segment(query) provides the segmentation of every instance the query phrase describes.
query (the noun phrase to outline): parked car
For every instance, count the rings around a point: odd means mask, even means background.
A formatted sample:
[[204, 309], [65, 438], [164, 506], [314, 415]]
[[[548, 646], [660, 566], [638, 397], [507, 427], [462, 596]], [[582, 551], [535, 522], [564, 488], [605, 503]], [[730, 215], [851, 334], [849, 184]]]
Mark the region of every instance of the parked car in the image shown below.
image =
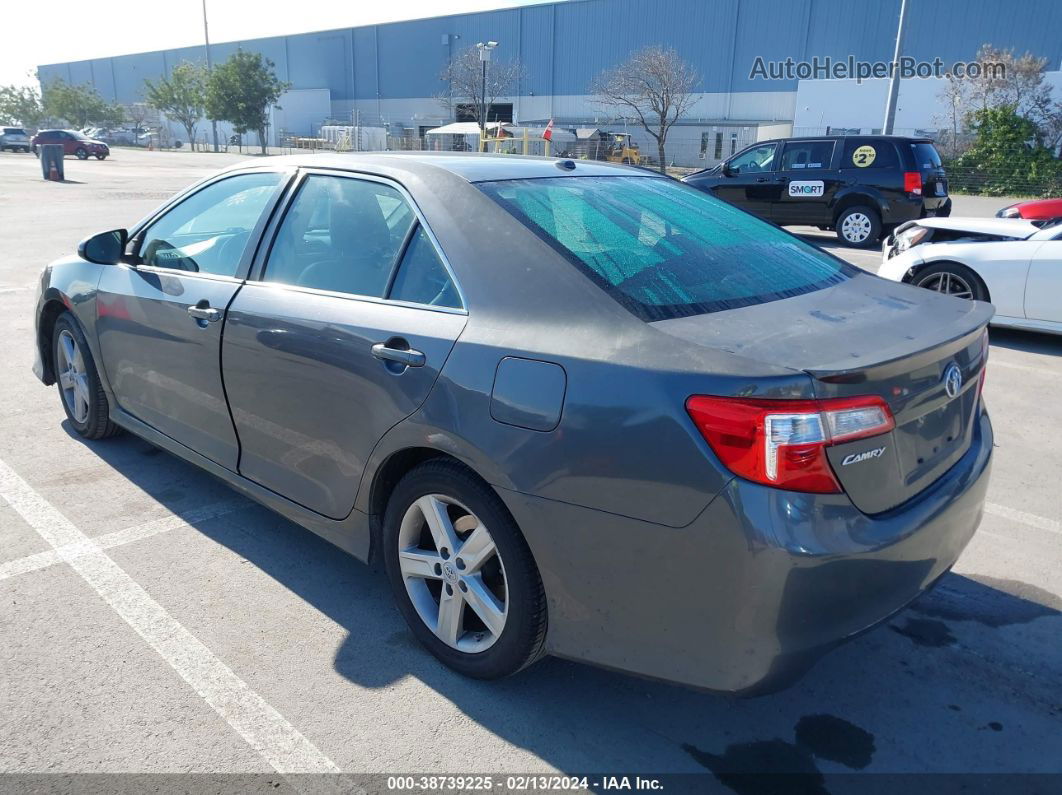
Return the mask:
[[42, 144], [62, 144], [64, 148], [64, 155], [74, 155], [79, 159], [84, 160], [94, 155], [98, 160], [104, 160], [110, 153], [108, 145], [101, 141], [90, 138], [75, 130], [42, 130], [32, 138], [31, 145], [34, 153], [38, 155], [38, 146]]
[[30, 139], [25, 130], [19, 127], [0, 127], [0, 151], [8, 150], [30, 152]]
[[717, 166], [688, 175], [682, 180], [778, 225], [809, 225], [836, 230], [837, 238], [852, 246], [873, 246], [896, 225], [916, 218], [950, 215], [951, 207], [945, 171], [932, 140], [897, 136], [822, 136], [818, 137], [770, 140], [753, 144]]
[[1002, 218], [1020, 218], [1028, 220], [1047, 220], [1062, 217], [1062, 198], [1052, 198], [1023, 201], [1004, 207], [997, 212], [996, 216]]
[[382, 560], [400, 610], [415, 636], [446, 665], [475, 678], [509, 675], [548, 653], [712, 689], [747, 692], [783, 685], [834, 644], [882, 621], [928, 589], [950, 568], [976, 530], [985, 497], [994, 435], [980, 396], [991, 307], [879, 279], [701, 191], [647, 170], [603, 163], [471, 154], [300, 155], [236, 166], [195, 185], [132, 228], [99, 233], [44, 270], [36, 305], [36, 375], [57, 388], [71, 429], [91, 440], [128, 430], [194, 464], [363, 560]]
[[880, 276], [968, 299], [993, 302], [996, 308], [993, 325], [1062, 334], [1062, 219], [1048, 222], [992, 218], [930, 218], [902, 225], [884, 242], [882, 264], [878, 272]]

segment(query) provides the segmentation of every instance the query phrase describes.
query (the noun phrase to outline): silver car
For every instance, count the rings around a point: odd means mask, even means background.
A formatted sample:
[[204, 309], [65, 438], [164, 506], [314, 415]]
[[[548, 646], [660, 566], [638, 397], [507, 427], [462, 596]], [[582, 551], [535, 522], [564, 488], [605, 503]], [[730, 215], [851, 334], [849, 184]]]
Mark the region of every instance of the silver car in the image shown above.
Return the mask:
[[43, 272], [36, 309], [38, 377], [57, 386], [71, 428], [90, 440], [128, 430], [200, 467], [362, 560], [382, 560], [400, 610], [417, 638], [444, 663], [471, 677], [503, 677], [549, 653], [716, 690], [756, 693], [789, 682], [825, 650], [887, 618], [934, 584], [955, 562], [980, 521], [991, 460], [992, 428], [981, 398], [991, 308], [869, 275], [734, 207], [667, 177], [620, 165], [509, 156], [409, 153], [277, 158], [231, 168], [196, 184], [132, 228], [99, 233]]
[[0, 127], [0, 151], [10, 150], [15, 151], [30, 152], [31, 148], [30, 137], [24, 129], [17, 127]]

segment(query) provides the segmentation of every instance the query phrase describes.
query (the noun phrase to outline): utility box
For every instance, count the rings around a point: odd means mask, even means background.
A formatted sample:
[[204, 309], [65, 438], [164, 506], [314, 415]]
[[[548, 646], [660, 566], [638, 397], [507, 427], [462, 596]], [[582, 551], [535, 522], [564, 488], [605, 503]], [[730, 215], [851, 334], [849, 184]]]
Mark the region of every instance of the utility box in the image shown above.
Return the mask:
[[64, 181], [64, 146], [60, 144], [39, 144], [38, 148], [43, 176], [45, 180]]

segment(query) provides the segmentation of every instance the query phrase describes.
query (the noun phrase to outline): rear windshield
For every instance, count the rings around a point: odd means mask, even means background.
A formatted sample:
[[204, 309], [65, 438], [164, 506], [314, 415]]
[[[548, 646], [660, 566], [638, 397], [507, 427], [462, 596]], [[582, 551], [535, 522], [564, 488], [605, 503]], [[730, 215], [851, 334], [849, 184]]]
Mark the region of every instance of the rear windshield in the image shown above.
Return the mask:
[[20, 128], [7, 127], [3, 129], [3, 133], [13, 135], [19, 134], [24, 135], [26, 134], [24, 130]]
[[650, 322], [753, 305], [814, 291], [850, 278], [855, 270], [791, 235], [701, 191], [666, 178], [636, 177], [562, 177], [480, 183], [479, 187], [633, 313]]
[[911, 144], [912, 151], [915, 159], [916, 167], [922, 169], [940, 168], [942, 164], [940, 157], [933, 143], [923, 142]]

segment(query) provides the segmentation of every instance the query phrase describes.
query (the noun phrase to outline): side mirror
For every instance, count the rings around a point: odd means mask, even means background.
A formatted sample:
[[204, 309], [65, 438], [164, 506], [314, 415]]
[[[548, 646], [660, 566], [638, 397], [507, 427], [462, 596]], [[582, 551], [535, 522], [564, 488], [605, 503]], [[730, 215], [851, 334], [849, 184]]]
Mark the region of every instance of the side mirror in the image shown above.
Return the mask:
[[735, 176], [736, 173], [728, 163], [723, 163], [721, 168], [722, 174], [726, 177], [730, 177]]
[[82, 241], [78, 247], [78, 255], [83, 259], [97, 264], [114, 265], [121, 261], [128, 239], [128, 233], [126, 229], [119, 229], [97, 234]]

